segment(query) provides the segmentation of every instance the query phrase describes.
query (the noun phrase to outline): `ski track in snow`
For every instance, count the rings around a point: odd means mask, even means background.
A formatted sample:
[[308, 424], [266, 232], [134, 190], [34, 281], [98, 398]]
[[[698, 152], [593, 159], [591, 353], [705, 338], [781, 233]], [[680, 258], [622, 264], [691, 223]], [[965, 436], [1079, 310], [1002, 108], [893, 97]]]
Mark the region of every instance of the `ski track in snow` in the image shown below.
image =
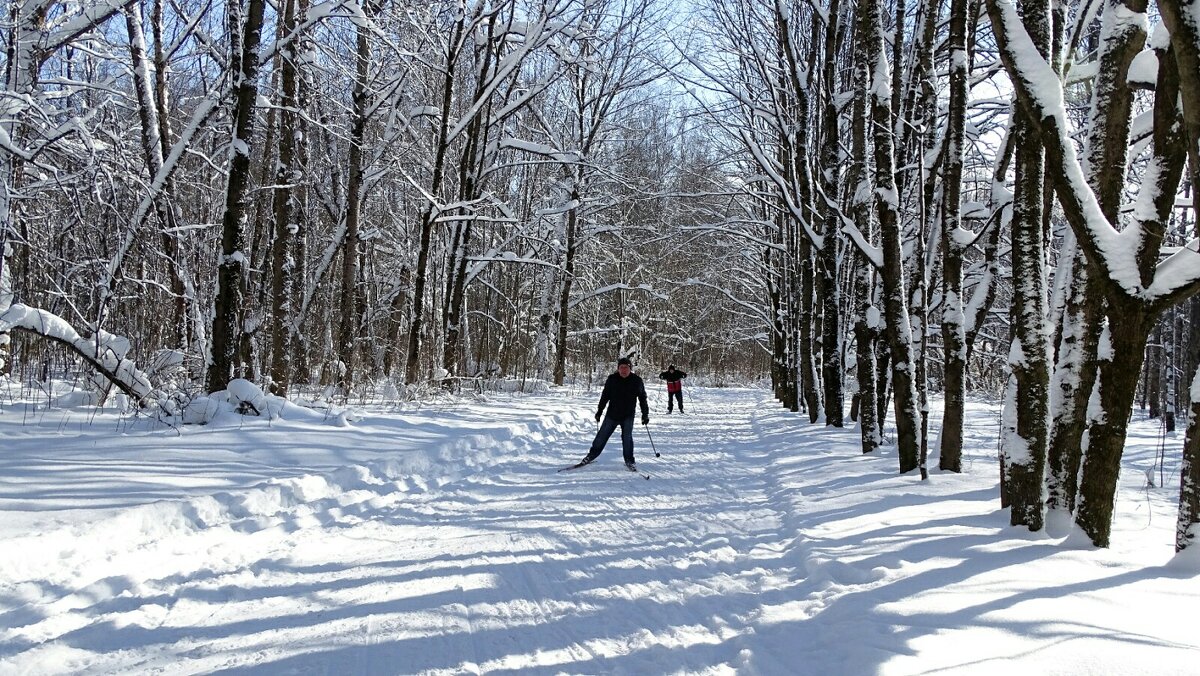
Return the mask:
[[[652, 431], [662, 458], [655, 458], [643, 429], [634, 430], [639, 465], [654, 477], [647, 482], [623, 469], [618, 434], [592, 466], [561, 474], [555, 470], [583, 456], [594, 429], [585, 417], [591, 398], [562, 404], [535, 422], [504, 422], [440, 442], [433, 423], [366, 420], [360, 432], [415, 435], [433, 444], [422, 452], [317, 471], [248, 466], [245, 484], [218, 491], [193, 490], [185, 500], [136, 501], [128, 491], [72, 522], [70, 512], [32, 520], [39, 529], [0, 541], [0, 673], [609, 674], [1006, 673], [1023, 664], [1029, 673], [1090, 673], [1054, 668], [1065, 657], [1129, 673], [1186, 673], [1200, 647], [1192, 632], [1140, 631], [1138, 622], [1172, 603], [1196, 604], [1195, 574], [1128, 564], [1128, 551], [1084, 552], [1063, 548], [1047, 537], [1013, 534], [993, 495], [995, 411], [971, 417], [968, 437], [974, 450], [963, 475], [936, 473], [931, 484], [896, 474], [893, 455], [856, 456], [857, 430], [813, 426], [767, 402], [762, 391], [693, 391], [687, 416], [655, 415]], [[1114, 602], [1105, 588], [1136, 586], [1119, 613], [1078, 614], [1079, 607], [1105, 608]], [[1052, 603], [1068, 592], [1086, 600], [1064, 611]], [[1170, 496], [1148, 506], [1169, 519]], [[97, 458], [88, 473], [122, 465]], [[252, 479], [280, 472], [264, 484]]]

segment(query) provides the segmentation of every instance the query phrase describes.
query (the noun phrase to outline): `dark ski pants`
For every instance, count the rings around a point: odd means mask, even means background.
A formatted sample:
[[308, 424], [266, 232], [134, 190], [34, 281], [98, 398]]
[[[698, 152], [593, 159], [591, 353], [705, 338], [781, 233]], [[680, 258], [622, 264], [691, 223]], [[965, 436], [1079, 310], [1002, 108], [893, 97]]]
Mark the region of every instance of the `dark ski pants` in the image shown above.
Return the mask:
[[634, 463], [634, 452], [633, 431], [634, 419], [632, 415], [620, 420], [609, 417], [604, 417], [589, 452], [588, 458], [596, 458], [601, 452], [618, 425], [622, 427], [622, 445], [625, 463]]
[[678, 406], [681, 413], [684, 412], [682, 389], [678, 391], [668, 393], [668, 413], [672, 412], [674, 403], [677, 398], [678, 401]]

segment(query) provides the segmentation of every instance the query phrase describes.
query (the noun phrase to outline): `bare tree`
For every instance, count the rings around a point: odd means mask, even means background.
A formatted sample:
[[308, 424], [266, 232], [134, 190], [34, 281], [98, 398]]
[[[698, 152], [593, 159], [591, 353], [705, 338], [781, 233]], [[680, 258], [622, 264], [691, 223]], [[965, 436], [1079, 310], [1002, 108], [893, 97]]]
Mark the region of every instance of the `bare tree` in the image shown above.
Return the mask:
[[822, 332], [821, 336], [824, 415], [826, 424], [838, 427], [843, 426], [844, 396], [844, 370], [841, 278], [840, 280], [841, 239], [839, 235], [843, 216], [837, 198], [841, 191], [841, 169], [838, 160], [841, 153], [841, 144], [838, 108], [836, 104], [837, 86], [838, 44], [841, 33], [839, 24], [841, 12], [840, 0], [830, 0], [827, 8], [821, 95], [822, 103], [822, 142], [820, 179], [818, 183], [823, 214], [823, 244], [819, 253], [821, 284], [821, 298]]
[[851, 163], [849, 181], [852, 186], [849, 209], [855, 228], [850, 234], [863, 240], [855, 249], [858, 261], [854, 290], [857, 297], [853, 327], [856, 344], [856, 375], [858, 390], [858, 411], [862, 453], [872, 452], [882, 445], [882, 424], [879, 416], [880, 400], [884, 395], [877, 388], [879, 381], [876, 351], [881, 332], [880, 312], [874, 303], [877, 270], [882, 267], [882, 257], [877, 255], [874, 218], [871, 195], [871, 155], [869, 130], [871, 69], [870, 44], [857, 38], [854, 42], [853, 69], [854, 76], [851, 125]]
[[883, 43], [879, 6], [875, 0], [868, 0], [859, 4], [859, 39], [867, 44], [872, 61], [872, 81], [870, 94], [871, 124], [874, 148], [875, 203], [881, 229], [883, 305], [886, 322], [885, 332], [890, 350], [900, 472], [904, 473], [918, 468], [921, 442], [918, 417], [913, 344], [907, 302], [901, 246], [901, 237], [893, 155], [892, 108], [888, 65]]
[[[1126, 435], [1127, 420], [1138, 381], [1147, 338], [1157, 316], [1169, 306], [1200, 292], [1200, 254], [1185, 247], [1160, 262], [1160, 248], [1186, 158], [1188, 144], [1183, 142], [1183, 121], [1188, 118], [1189, 90], [1200, 84], [1200, 75], [1175, 66], [1176, 60], [1195, 59], [1198, 43], [1188, 23], [1180, 21], [1179, 5], [1167, 0], [1158, 4], [1171, 35], [1170, 43], [1158, 51], [1159, 63], [1153, 110], [1153, 142], [1133, 221], [1120, 233], [1104, 215], [1093, 190], [1087, 183], [1068, 134], [1061, 89], [1049, 63], [1026, 48], [1032, 43], [1008, 0], [988, 0], [988, 11], [1004, 64], [1017, 89], [1019, 103], [1039, 128], [1059, 202], [1078, 242], [1101, 281], [1109, 307], [1107, 339], [1101, 338], [1098, 390], [1099, 418], [1091, 425], [1075, 520], [1097, 546], [1108, 546], [1117, 476]], [[1185, 108], [1181, 117], [1177, 102], [1181, 99]]]
[[942, 253], [942, 297], [941, 329], [944, 355], [944, 411], [940, 438], [939, 469], [961, 473], [961, 464], [966, 391], [966, 338], [962, 278], [963, 255], [972, 234], [962, 228], [961, 199], [965, 127], [966, 123], [969, 67], [967, 46], [968, 0], [951, 0], [949, 20], [949, 96], [942, 171], [941, 239]]
[[[1012, 228], [1012, 276], [1014, 283], [1011, 316], [1013, 335], [1009, 361], [1011, 371], [1006, 418], [1010, 425], [1003, 430], [1002, 449], [1011, 525], [1023, 525], [1034, 531], [1041, 530], [1044, 520], [1043, 477], [1048, 439], [1049, 365], [1047, 359], [1048, 337], [1046, 333], [1047, 301], [1043, 228], [1045, 152], [1039, 140], [1035, 122], [1023, 111], [1017, 111], [1013, 128], [1016, 151], [1015, 165], [1016, 173]], [[1025, 0], [1022, 5], [1024, 26], [1043, 58], [1050, 59], [1051, 40], [1049, 4], [1040, 0]]]

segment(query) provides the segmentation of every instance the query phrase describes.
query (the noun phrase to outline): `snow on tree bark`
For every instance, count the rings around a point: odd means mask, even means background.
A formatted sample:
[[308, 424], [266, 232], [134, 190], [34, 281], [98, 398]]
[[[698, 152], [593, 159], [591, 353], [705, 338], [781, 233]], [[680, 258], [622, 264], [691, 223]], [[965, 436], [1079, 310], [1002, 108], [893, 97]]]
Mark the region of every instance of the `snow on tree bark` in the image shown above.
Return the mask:
[[830, 0], [827, 14], [825, 44], [825, 65], [822, 82], [823, 141], [820, 178], [821, 190], [820, 200], [824, 211], [823, 243], [819, 255], [822, 293], [821, 298], [822, 332], [821, 341], [822, 353], [821, 357], [825, 424], [837, 427], [843, 427], [844, 389], [843, 326], [841, 314], [840, 236], [842, 215], [836, 199], [841, 189], [839, 161], [840, 149], [838, 114], [835, 98], [837, 81], [835, 63], [840, 13], [840, 0]]
[[[1106, 283], [1112, 358], [1099, 364], [1098, 390], [1102, 418], [1098, 424], [1090, 426], [1080, 485], [1080, 497], [1075, 520], [1089, 535], [1097, 546], [1108, 546], [1116, 487], [1127, 430], [1126, 426], [1138, 383], [1149, 334], [1166, 305], [1130, 297]], [[1160, 66], [1153, 111], [1154, 123], [1153, 155], [1143, 180], [1139, 199], [1147, 201], [1137, 209], [1143, 220], [1128, 227], [1144, 229], [1138, 258], [1142, 281], [1147, 282], [1153, 277], [1159, 247], [1170, 215], [1186, 156], [1177, 104], [1180, 80], [1172, 53], [1164, 50], [1160, 55]]]
[[1082, 462], [1088, 407], [1097, 372], [1097, 349], [1103, 315], [1103, 290], [1086, 268], [1086, 258], [1075, 250], [1073, 235], [1069, 234], [1067, 247], [1063, 250], [1059, 273], [1066, 277], [1066, 300], [1058, 329], [1057, 353], [1050, 391], [1052, 423], [1050, 443], [1048, 451], [1047, 508], [1069, 514], [1074, 510], [1077, 498], [1079, 469]]
[[[1051, 393], [1052, 411], [1052, 428], [1048, 459], [1049, 471], [1047, 476], [1048, 508], [1069, 511], [1075, 507], [1078, 469], [1086, 450], [1083, 445], [1087, 406], [1094, 386], [1096, 374], [1096, 348], [1104, 306], [1103, 289], [1082, 252], [1076, 253], [1075, 238], [1071, 235], [1062, 255], [1069, 262], [1063, 266], [1067, 296], [1058, 332], [1059, 339]], [[1145, 42], [1144, 14], [1147, 4], [1140, 0], [1128, 3], [1112, 0], [1106, 4], [1102, 20], [1099, 65], [1088, 123], [1089, 135], [1084, 157], [1084, 167], [1103, 213], [1110, 222], [1116, 222], [1124, 187], [1133, 92], [1128, 83], [1129, 66]]]
[[967, 231], [962, 230], [961, 194], [963, 169], [963, 148], [966, 118], [968, 66], [967, 55], [967, 0], [951, 0], [949, 20], [949, 96], [943, 152], [945, 157], [942, 173], [942, 298], [941, 328], [944, 354], [943, 375], [944, 408], [939, 453], [939, 468], [945, 471], [961, 472], [961, 464], [966, 391], [966, 336], [963, 302], [962, 269]]
[[879, 217], [884, 264], [882, 271], [883, 301], [886, 324], [885, 332], [891, 352], [891, 371], [897, 430], [897, 440], [900, 472], [905, 473], [918, 467], [920, 445], [912, 336], [906, 297], [894, 166], [891, 103], [888, 66], [883, 44], [878, 0], [867, 0], [859, 5], [860, 36], [874, 55], [871, 90], [871, 116], [873, 129], [876, 209]]
[[1177, 101], [1183, 99], [1186, 111], [1188, 96], [1180, 96], [1183, 82], [1200, 84], [1200, 74], [1175, 68], [1174, 54], [1195, 60], [1197, 49], [1194, 32], [1188, 39], [1186, 23], [1172, 27], [1172, 2], [1159, 3], [1171, 33], [1171, 51], [1159, 50], [1160, 64], [1154, 102], [1152, 150], [1130, 224], [1119, 234], [1101, 211], [1096, 196], [1084, 178], [1066, 129], [1061, 86], [1044, 60], [1035, 55], [1012, 6], [1007, 0], [989, 0], [988, 7], [1002, 59], [1017, 89], [1019, 102], [1040, 127], [1062, 209], [1091, 265], [1099, 271], [1109, 308], [1111, 358], [1101, 363], [1097, 388], [1098, 416], [1088, 435], [1088, 453], [1084, 460], [1076, 521], [1098, 547], [1109, 545], [1112, 511], [1128, 416], [1138, 382], [1147, 336], [1158, 313], [1200, 290], [1200, 266], [1181, 267], [1186, 259], [1200, 260], [1200, 254], [1182, 249], [1158, 264], [1159, 251], [1186, 156]]
[[[303, 211], [298, 204], [304, 173], [301, 151], [306, 136], [302, 113], [303, 109], [299, 55], [304, 45], [298, 37], [294, 37], [277, 53], [280, 85], [278, 142], [273, 191], [273, 240], [271, 244], [271, 312], [268, 320], [271, 338], [271, 354], [270, 377], [272, 395], [287, 396], [294, 366], [291, 342], [295, 333], [293, 300], [297, 269], [295, 243], [303, 234]], [[298, 26], [305, 20], [308, 0], [284, 0], [278, 19], [280, 35], [294, 36]], [[353, 305], [346, 310], [353, 312]]]
[[[1013, 132], [1016, 144], [1015, 167], [1016, 171], [1011, 248], [1013, 291], [1011, 314], [1015, 348], [1010, 354], [1009, 366], [1013, 374], [1015, 390], [1009, 405], [1014, 406], [1014, 427], [1001, 439], [1005, 463], [1011, 525], [1024, 525], [1034, 532], [1044, 525], [1044, 476], [1048, 436], [1049, 364], [1047, 358], [1048, 337], [1046, 329], [1047, 305], [1046, 276], [1043, 225], [1045, 173], [1045, 154], [1034, 123], [1025, 112], [1017, 109]], [[1051, 48], [1050, 5], [1043, 0], [1023, 0], [1021, 17], [1034, 46], [1043, 58], [1049, 58]]]
[[[371, 29], [364, 20], [355, 25], [356, 41], [354, 79], [351, 96], [351, 115], [347, 174], [345, 232], [342, 248], [342, 263], [340, 285], [340, 314], [337, 341], [335, 350], [344, 367], [340, 385], [344, 393], [349, 394], [356, 382], [356, 343], [359, 322], [358, 283], [361, 239], [360, 230], [364, 182], [364, 145], [369, 114], [368, 74], [371, 55]], [[363, 11], [374, 11], [368, 2]]]
[[1190, 389], [1190, 407], [1181, 468], [1181, 483], [1175, 547], [1177, 552], [1196, 544], [1196, 540], [1200, 535], [1200, 367], [1195, 372]]
[[[858, 382], [860, 439], [862, 452], [869, 453], [880, 447], [882, 440], [879, 412], [881, 394], [877, 388], [878, 381], [876, 350], [879, 336], [878, 323], [878, 311], [872, 303], [875, 291], [876, 267], [882, 267], [882, 259], [877, 263], [858, 246], [860, 259], [854, 282], [857, 301], [853, 326], [856, 344], [856, 377]], [[870, 187], [871, 182], [869, 137], [868, 133], [870, 62], [869, 44], [857, 39], [854, 43], [853, 66], [853, 94], [851, 120], [851, 162], [848, 181], [856, 187], [850, 197], [851, 218], [864, 245], [871, 246], [875, 238]]]
[[249, 201], [250, 155], [253, 138], [259, 64], [259, 47], [264, 18], [265, 0], [249, 0], [244, 13], [238, 0], [231, 0], [228, 7], [228, 18], [231, 42], [230, 76], [234, 81], [234, 101], [232, 113], [234, 124], [225, 206], [222, 221], [222, 242], [218, 265], [217, 289], [211, 333], [212, 340], [206, 387], [211, 392], [223, 390], [236, 370], [236, 354], [244, 329], [242, 325], [242, 284], [245, 266], [245, 231]]

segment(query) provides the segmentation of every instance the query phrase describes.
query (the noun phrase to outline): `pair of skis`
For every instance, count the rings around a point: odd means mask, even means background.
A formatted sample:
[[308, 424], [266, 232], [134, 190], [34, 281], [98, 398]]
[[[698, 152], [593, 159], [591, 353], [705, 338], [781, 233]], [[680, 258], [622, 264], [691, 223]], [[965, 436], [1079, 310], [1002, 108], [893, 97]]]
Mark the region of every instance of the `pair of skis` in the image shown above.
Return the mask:
[[[580, 462], [569, 466], [558, 469], [557, 472], [571, 471], [593, 464], [593, 462]], [[626, 469], [639, 475], [648, 480], [651, 478], [649, 474], [627, 466]]]

